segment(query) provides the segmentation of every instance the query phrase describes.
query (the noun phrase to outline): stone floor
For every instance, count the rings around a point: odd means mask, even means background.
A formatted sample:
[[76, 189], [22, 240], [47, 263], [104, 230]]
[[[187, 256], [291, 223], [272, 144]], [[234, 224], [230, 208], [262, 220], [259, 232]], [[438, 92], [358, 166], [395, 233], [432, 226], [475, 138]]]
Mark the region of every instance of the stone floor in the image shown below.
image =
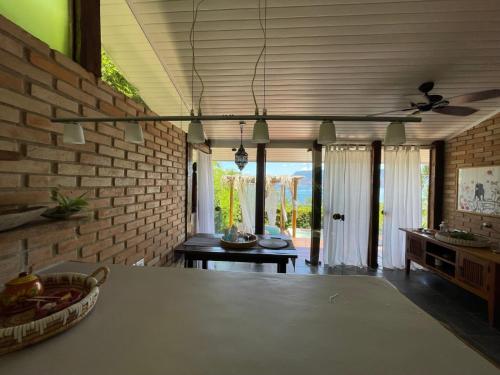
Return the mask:
[[[487, 307], [485, 302], [479, 298], [427, 271], [414, 271], [408, 278], [403, 271], [384, 270], [380, 269], [376, 270], [361, 269], [353, 267], [337, 267], [333, 268], [317, 267], [311, 267], [305, 264], [304, 257], [307, 251], [303, 249], [294, 269], [289, 263], [287, 273], [307, 274], [360, 275], [367, 275], [377, 277], [383, 277], [390, 281], [403, 294], [422, 309], [439, 321], [455, 334], [468, 344], [480, 352], [491, 361], [500, 367], [500, 331], [489, 327], [487, 319]], [[230, 262], [209, 262], [208, 269], [216, 271], [276, 272], [276, 266], [268, 264], [234, 263]]]

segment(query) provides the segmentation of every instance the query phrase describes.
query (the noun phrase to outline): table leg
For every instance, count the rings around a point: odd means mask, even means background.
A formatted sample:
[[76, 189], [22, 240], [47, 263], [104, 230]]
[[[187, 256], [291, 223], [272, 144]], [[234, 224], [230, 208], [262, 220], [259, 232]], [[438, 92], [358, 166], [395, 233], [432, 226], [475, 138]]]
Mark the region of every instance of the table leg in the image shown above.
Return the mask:
[[187, 268], [193, 268], [193, 260], [188, 258], [187, 260], [186, 258], [186, 263], [185, 263]]
[[286, 270], [287, 262], [279, 262], [277, 265], [277, 272], [280, 273], [286, 273]]
[[407, 258], [406, 261], [406, 265], [405, 270], [407, 277], [410, 273], [411, 265], [411, 260]]
[[207, 270], [208, 268], [208, 261], [206, 260], [202, 260], [202, 269], [203, 269]]

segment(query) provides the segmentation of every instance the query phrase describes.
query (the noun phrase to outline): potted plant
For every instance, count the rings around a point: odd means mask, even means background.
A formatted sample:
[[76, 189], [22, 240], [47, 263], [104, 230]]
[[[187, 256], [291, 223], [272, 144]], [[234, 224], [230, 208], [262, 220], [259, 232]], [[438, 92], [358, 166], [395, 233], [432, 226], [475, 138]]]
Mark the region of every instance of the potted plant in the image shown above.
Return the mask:
[[81, 211], [88, 205], [88, 201], [83, 197], [87, 194], [85, 193], [75, 198], [72, 198], [64, 195], [56, 188], [51, 191], [51, 200], [57, 203], [58, 205], [45, 211], [42, 215], [45, 217], [53, 219], [66, 219], [75, 214]]

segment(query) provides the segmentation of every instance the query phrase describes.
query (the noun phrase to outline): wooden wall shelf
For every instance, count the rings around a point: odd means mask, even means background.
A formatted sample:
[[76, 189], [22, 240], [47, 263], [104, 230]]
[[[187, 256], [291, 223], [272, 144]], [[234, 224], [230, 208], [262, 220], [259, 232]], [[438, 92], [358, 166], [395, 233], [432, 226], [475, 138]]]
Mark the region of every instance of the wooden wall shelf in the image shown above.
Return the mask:
[[421, 233], [411, 229], [402, 229], [406, 234], [406, 271], [408, 275], [412, 261], [439, 275], [455, 284], [487, 301], [488, 305], [488, 314], [490, 325], [500, 329], [500, 254], [493, 253], [490, 249], [465, 247], [450, 244], [437, 240], [431, 235]]

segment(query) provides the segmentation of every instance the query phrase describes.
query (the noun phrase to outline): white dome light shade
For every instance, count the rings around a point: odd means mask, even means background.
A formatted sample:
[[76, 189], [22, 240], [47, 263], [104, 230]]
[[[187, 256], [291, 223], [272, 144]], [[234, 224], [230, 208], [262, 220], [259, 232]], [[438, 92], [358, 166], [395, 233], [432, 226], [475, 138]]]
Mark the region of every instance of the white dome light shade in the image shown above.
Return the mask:
[[384, 142], [385, 145], [398, 145], [406, 143], [405, 124], [402, 122], [393, 122], [389, 124], [386, 130], [386, 134]]
[[263, 119], [258, 119], [255, 123], [253, 129], [253, 133], [252, 142], [255, 143], [262, 144], [266, 144], [270, 142], [268, 125], [266, 121]]
[[135, 122], [131, 122], [133, 123], [128, 123], [125, 128], [125, 140], [129, 142], [134, 143], [143, 144], [144, 142], [144, 138], [142, 129], [139, 123]]
[[80, 123], [64, 123], [63, 143], [68, 144], [85, 144], [85, 139], [82, 127]]
[[200, 120], [195, 119], [190, 122], [189, 125], [188, 131], [187, 142], [193, 144], [200, 144], [205, 143], [205, 136], [203, 126]]
[[318, 143], [322, 145], [328, 145], [336, 142], [336, 131], [335, 126], [332, 120], [323, 120], [320, 126], [319, 136], [318, 139]]

